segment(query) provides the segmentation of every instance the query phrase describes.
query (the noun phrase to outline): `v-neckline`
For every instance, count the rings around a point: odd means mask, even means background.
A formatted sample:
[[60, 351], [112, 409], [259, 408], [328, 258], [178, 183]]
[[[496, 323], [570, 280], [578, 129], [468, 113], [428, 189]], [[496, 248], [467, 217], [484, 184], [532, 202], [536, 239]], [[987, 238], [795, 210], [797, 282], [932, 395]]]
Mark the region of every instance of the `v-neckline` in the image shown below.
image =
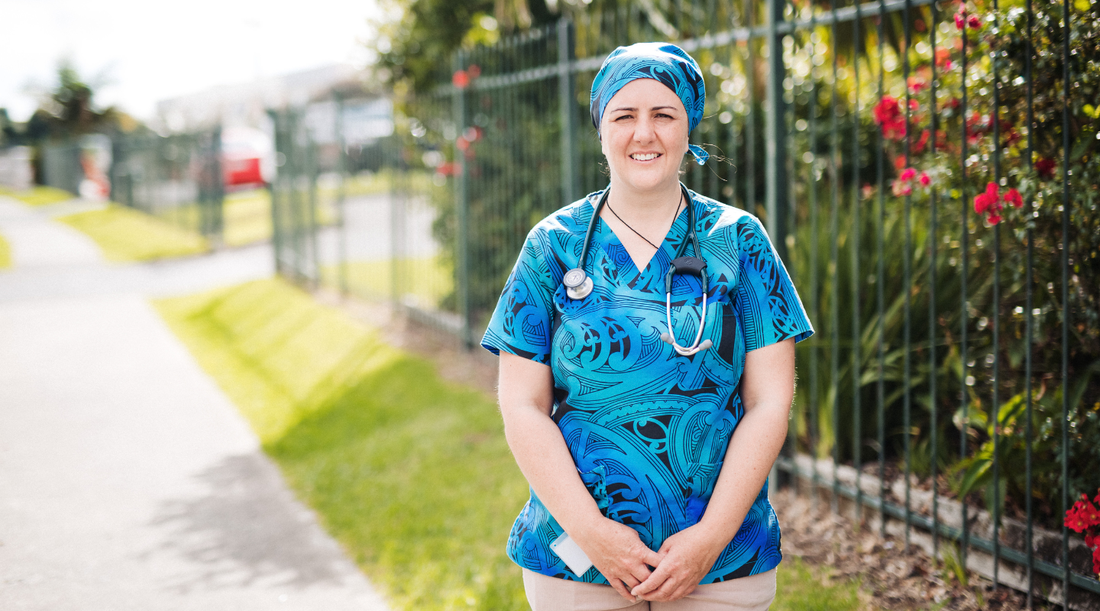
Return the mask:
[[635, 276], [639, 276], [648, 271], [653, 261], [660, 252], [664, 251], [670, 237], [676, 228], [679, 222], [681, 217], [686, 215], [687, 211], [686, 206], [683, 206], [674, 218], [661, 242], [659, 244], [659, 248], [653, 252], [653, 253], [643, 266], [639, 266], [637, 261], [615, 231], [613, 227], [601, 216], [598, 221], [606, 231], [618, 244], [626, 253], [629, 260]]

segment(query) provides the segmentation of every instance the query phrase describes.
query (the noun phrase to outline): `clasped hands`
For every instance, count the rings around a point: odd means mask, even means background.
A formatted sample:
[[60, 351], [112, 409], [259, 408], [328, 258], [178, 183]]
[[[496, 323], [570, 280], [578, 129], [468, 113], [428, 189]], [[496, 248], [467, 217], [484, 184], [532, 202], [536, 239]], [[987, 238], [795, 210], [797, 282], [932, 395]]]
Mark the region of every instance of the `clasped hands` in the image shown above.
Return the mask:
[[728, 542], [716, 537], [699, 523], [667, 538], [656, 553], [644, 545], [635, 530], [618, 522], [604, 518], [585, 532], [574, 538], [595, 566], [621, 596], [632, 602], [640, 600], [667, 602], [674, 601], [690, 594], [709, 571]]

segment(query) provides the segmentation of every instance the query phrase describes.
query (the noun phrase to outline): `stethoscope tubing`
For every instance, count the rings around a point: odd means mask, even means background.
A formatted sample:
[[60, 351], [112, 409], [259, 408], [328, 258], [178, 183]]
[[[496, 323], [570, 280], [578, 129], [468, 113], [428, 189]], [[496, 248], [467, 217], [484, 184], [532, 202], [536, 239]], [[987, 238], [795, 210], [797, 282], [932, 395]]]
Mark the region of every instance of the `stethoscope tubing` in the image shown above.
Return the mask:
[[[666, 275], [666, 323], [669, 331], [661, 334], [661, 339], [672, 346], [677, 353], [683, 356], [691, 356], [714, 345], [709, 339], [701, 341], [706, 319], [708, 284], [706, 273], [706, 266], [695, 229], [694, 203], [685, 186], [680, 182], [682, 196], [686, 201], [688, 226], [686, 234], [679, 247]], [[673, 332], [671, 313], [671, 289], [672, 279], [678, 272], [677, 261], [699, 274], [702, 290], [702, 307], [699, 326], [694, 340], [690, 346], [681, 346], [677, 341]], [[563, 281], [568, 296], [573, 299], [585, 299], [593, 289], [593, 283], [585, 271], [588, 253], [600, 213], [609, 195], [610, 187], [603, 193], [595, 208], [586, 231], [579, 260], [577, 267], [566, 272]], [[683, 257], [690, 242], [695, 252], [696, 257]]]

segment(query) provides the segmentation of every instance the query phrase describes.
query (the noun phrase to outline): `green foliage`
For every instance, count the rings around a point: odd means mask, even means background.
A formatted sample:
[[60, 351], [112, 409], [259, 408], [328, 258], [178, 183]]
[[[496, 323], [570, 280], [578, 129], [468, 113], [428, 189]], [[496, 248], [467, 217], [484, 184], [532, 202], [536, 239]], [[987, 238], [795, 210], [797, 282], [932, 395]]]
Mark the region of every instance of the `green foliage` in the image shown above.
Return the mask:
[[27, 124], [25, 130], [27, 138], [34, 141], [46, 138], [65, 138], [93, 133], [116, 128], [124, 121], [123, 115], [113, 107], [102, 109], [95, 104], [95, 85], [79, 73], [70, 61], [65, 60], [59, 63], [57, 70], [57, 79], [49, 94], [42, 102]]
[[57, 219], [83, 232], [97, 243], [108, 260], [124, 262], [147, 261], [205, 253], [210, 249], [207, 241], [197, 234], [180, 229], [159, 219], [134, 210], [111, 204], [106, 208], [81, 212], [63, 216]]
[[[957, 465], [962, 477], [956, 491], [959, 496], [975, 493], [982, 494], [987, 508], [997, 507], [1003, 516], [1008, 498], [1015, 502], [1008, 508], [1018, 515], [1028, 494], [1026, 433], [1028, 424], [1026, 394], [1017, 394], [998, 407], [995, 419], [977, 406], [970, 411], [968, 434], [981, 443], [977, 452]], [[1032, 434], [1032, 484], [1030, 492], [1040, 512], [1049, 516], [1061, 516], [1069, 508], [1061, 506], [1062, 472], [1062, 387], [1049, 391], [1043, 386], [1032, 400], [1030, 426]], [[1097, 488], [1097, 478], [1088, 465], [1100, 464], [1100, 401], [1084, 395], [1095, 377], [1100, 377], [1100, 360], [1071, 382], [1069, 404], [1069, 453], [1065, 458], [1069, 463], [1068, 497], [1070, 501]], [[995, 487], [993, 463], [995, 453], [998, 464]], [[1001, 436], [995, 442], [994, 434]]]

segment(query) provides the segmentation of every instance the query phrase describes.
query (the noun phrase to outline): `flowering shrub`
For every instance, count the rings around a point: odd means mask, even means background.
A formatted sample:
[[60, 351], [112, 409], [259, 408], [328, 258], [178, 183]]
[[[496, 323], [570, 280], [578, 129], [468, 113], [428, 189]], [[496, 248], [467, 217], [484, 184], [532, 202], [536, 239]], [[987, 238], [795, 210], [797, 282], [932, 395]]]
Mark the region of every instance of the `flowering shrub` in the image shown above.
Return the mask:
[[[958, 495], [991, 491], [994, 429], [1001, 438], [1000, 499], [988, 495], [987, 502], [1001, 504], [1006, 513], [1022, 517], [1025, 497], [1031, 495], [1045, 525], [1062, 521], [1058, 490], [1065, 484], [1072, 494], [1100, 485], [1100, 473], [1072, 466], [1066, 483], [1055, 469], [1062, 455], [1072, 465], [1094, 464], [1100, 441], [1100, 299], [1100, 102], [1100, 3], [1075, 2], [1071, 10], [1068, 120], [1063, 128], [1064, 27], [1061, 1], [1035, 0], [1032, 14], [1018, 7], [994, 11], [989, 0], [950, 0], [939, 4], [949, 26], [937, 29], [935, 44], [920, 39], [909, 54], [909, 77], [902, 81], [898, 70], [888, 77], [884, 96], [875, 96], [870, 113], [893, 167], [886, 183], [898, 211], [905, 197], [918, 215], [935, 201], [943, 246], [937, 246], [937, 287], [960, 282], [963, 241], [949, 241], [968, 232], [966, 280], [970, 310], [965, 316], [936, 307], [945, 344], [942, 369], [949, 385], [959, 363], [949, 364], [960, 324], [969, 327], [967, 396], [972, 398], [967, 416], [956, 412], [955, 426], [968, 427], [972, 442], [966, 459], [953, 467], [962, 475]], [[1030, 350], [1035, 418], [1030, 446], [1036, 462], [1053, 468], [1025, 483], [1022, 468], [1026, 445], [1021, 428], [993, 425], [1022, 409], [1026, 400], [1024, 359]], [[1060, 387], [1063, 316], [1069, 320], [1068, 388]], [[993, 302], [993, 233], [998, 231], [1001, 293]], [[1068, 302], [1061, 299], [1063, 251], [1068, 255]], [[1069, 201], [1069, 235], [1062, 238], [1063, 196]], [[999, 345], [993, 346], [988, 327], [999, 313]], [[1070, 427], [1069, 454], [1061, 454], [1061, 427]], [[1069, 422], [1062, 424], [1061, 397], [1068, 396]], [[941, 383], [938, 392], [952, 400], [959, 395]], [[986, 403], [996, 385], [1002, 405]], [[1000, 358], [997, 378], [991, 375], [995, 352]], [[1034, 284], [1027, 286], [1025, 271], [1030, 264]], [[1091, 532], [1089, 541], [1100, 546], [1100, 532]], [[962, 215], [960, 203], [977, 215]], [[1068, 151], [1063, 144], [1064, 129], [1069, 141]]]
[[1065, 526], [1078, 533], [1084, 533], [1085, 544], [1092, 550], [1093, 572], [1100, 575], [1100, 510], [1095, 506], [1100, 504], [1100, 490], [1091, 503], [1086, 494], [1082, 494], [1080, 499], [1074, 504], [1073, 508], [1066, 511]]

